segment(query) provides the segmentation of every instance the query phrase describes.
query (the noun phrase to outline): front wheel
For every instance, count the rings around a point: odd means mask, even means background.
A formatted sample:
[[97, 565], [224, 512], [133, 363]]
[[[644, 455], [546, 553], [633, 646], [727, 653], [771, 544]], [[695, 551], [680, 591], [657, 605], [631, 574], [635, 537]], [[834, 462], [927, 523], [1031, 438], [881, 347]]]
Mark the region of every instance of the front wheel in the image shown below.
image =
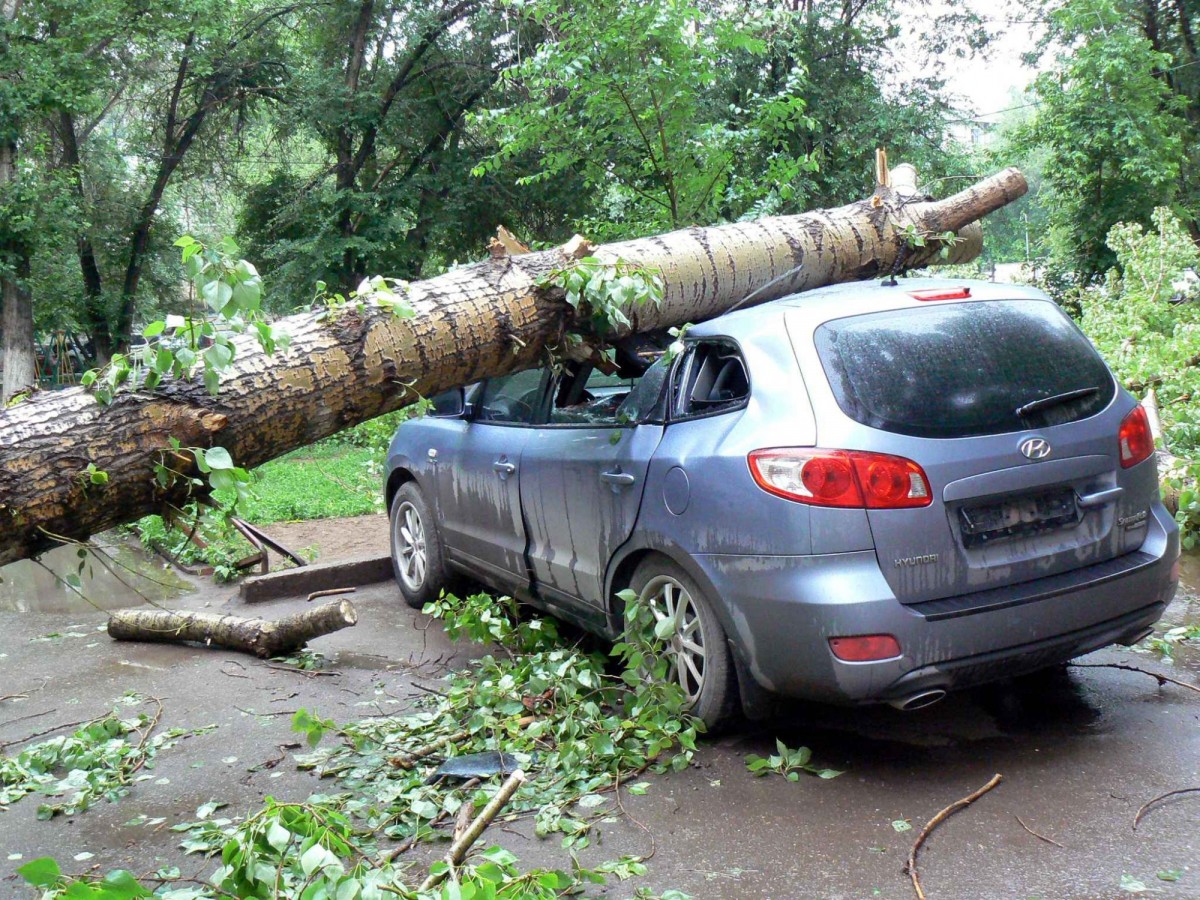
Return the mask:
[[737, 707], [736, 677], [725, 633], [709, 601], [694, 580], [674, 562], [661, 556], [646, 558], [637, 568], [631, 582], [631, 588], [657, 621], [672, 619], [675, 623], [673, 631], [665, 641], [669, 678], [680, 685], [690, 713], [701, 720], [709, 730], [715, 730], [733, 715]]
[[437, 599], [446, 585], [441, 540], [424, 494], [415, 482], [410, 481], [401, 485], [393, 499], [390, 512], [391, 555], [395, 578], [407, 605], [420, 610], [426, 603]]

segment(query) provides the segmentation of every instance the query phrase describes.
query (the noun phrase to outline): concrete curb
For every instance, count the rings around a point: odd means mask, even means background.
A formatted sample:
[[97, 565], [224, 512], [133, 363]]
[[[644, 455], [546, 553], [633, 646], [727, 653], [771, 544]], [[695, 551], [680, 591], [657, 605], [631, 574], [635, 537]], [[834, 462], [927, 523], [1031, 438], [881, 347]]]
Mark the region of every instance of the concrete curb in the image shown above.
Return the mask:
[[253, 603], [330, 589], [361, 586], [391, 579], [393, 572], [390, 554], [353, 557], [249, 577], [240, 583], [239, 595], [243, 602]]

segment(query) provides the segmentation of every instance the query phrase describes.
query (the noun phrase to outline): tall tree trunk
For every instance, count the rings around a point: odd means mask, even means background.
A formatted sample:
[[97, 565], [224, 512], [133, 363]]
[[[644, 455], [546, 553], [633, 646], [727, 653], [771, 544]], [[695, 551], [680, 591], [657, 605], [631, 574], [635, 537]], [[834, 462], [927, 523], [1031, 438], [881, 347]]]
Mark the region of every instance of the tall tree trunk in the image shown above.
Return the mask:
[[[107, 309], [103, 299], [103, 282], [93, 244], [87, 228], [81, 228], [77, 235], [77, 249], [84, 286], [84, 313], [87, 320], [87, 330], [93, 341], [96, 365], [102, 366], [108, 363], [114, 349]], [[63, 146], [63, 164], [70, 169], [72, 188], [81, 209], [86, 207], [82, 168], [78, 147], [78, 139], [73, 115], [64, 109], [60, 114], [60, 129]]]
[[[186, 487], [160, 488], [153, 475], [173, 436], [185, 446], [225, 446], [240, 465], [254, 466], [347, 427], [454, 386], [537, 365], [575, 321], [559, 290], [538, 286], [544, 276], [570, 262], [563, 250], [554, 250], [484, 261], [408, 286], [407, 296], [417, 315], [399, 319], [381, 308], [295, 315], [280, 323], [293, 335], [289, 349], [268, 360], [249, 339], [239, 338], [235, 364], [221, 377], [220, 394], [211, 398], [196, 381], [168, 381], [154, 392], [122, 391], [104, 408], [83, 388], [56, 392], [0, 412], [0, 564], [32, 555], [54, 544], [53, 535], [80, 538], [185, 500]], [[963, 238], [946, 261], [963, 263], [978, 254], [983, 240], [975, 220], [1024, 194], [1027, 185], [1019, 171], [1011, 168], [945, 200], [934, 202], [882, 188], [870, 199], [835, 209], [710, 228], [694, 228], [598, 248], [596, 254], [660, 270], [666, 287], [662, 303], [628, 310], [633, 331], [649, 331], [712, 318], [766, 284], [755, 303], [831, 283], [877, 277], [901, 266], [910, 268], [938, 261], [936, 242], [910, 253], [904, 231], [910, 225], [926, 236], [955, 230]], [[109, 474], [108, 484], [83, 488], [81, 475], [90, 463]]]
[[[30, 294], [22, 282], [28, 279], [30, 266], [28, 248], [20, 238], [8, 238], [0, 248], [0, 258], [9, 271], [0, 273], [0, 304], [3, 326], [3, 381], [0, 387], [0, 401], [6, 402], [18, 393], [35, 385], [34, 335], [32, 301]], [[18, 149], [15, 140], [2, 140], [0, 144], [0, 196], [16, 181]]]

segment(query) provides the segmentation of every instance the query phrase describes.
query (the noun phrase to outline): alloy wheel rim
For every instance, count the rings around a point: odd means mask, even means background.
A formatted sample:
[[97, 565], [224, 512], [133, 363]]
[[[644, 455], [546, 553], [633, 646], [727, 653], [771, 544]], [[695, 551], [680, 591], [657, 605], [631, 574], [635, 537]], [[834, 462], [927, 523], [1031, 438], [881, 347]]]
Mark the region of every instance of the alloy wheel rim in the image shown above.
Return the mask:
[[399, 575], [405, 586], [412, 591], [419, 591], [424, 585], [427, 568], [427, 552], [424, 525], [419, 512], [411, 502], [405, 500], [397, 510], [393, 523], [394, 541], [394, 554]]
[[667, 641], [664, 655], [669, 665], [667, 677], [681, 687], [690, 708], [699, 700], [705, 684], [707, 659], [703, 627], [696, 601], [679, 581], [667, 574], [653, 577], [642, 590], [640, 598], [648, 606], [657, 622], [672, 618], [676, 625]]

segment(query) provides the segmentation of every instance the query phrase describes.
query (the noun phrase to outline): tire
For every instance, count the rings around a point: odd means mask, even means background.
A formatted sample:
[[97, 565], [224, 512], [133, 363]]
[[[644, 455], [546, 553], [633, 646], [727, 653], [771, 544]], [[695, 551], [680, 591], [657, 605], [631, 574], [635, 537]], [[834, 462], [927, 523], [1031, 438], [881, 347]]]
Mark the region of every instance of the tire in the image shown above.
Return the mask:
[[393, 498], [389, 515], [391, 552], [394, 576], [407, 605], [419, 610], [427, 603], [437, 599], [447, 584], [442, 543], [429, 506], [420, 487], [413, 481], [403, 483]]
[[634, 572], [630, 586], [642, 601], [647, 603], [658, 618], [677, 614], [677, 631], [670, 639], [669, 656], [674, 656], [670, 672], [689, 698], [689, 712], [704, 722], [707, 730], [715, 731], [732, 718], [739, 708], [736, 677], [726, 635], [714, 611], [712, 603], [689, 575], [670, 559], [656, 555], [644, 559]]

